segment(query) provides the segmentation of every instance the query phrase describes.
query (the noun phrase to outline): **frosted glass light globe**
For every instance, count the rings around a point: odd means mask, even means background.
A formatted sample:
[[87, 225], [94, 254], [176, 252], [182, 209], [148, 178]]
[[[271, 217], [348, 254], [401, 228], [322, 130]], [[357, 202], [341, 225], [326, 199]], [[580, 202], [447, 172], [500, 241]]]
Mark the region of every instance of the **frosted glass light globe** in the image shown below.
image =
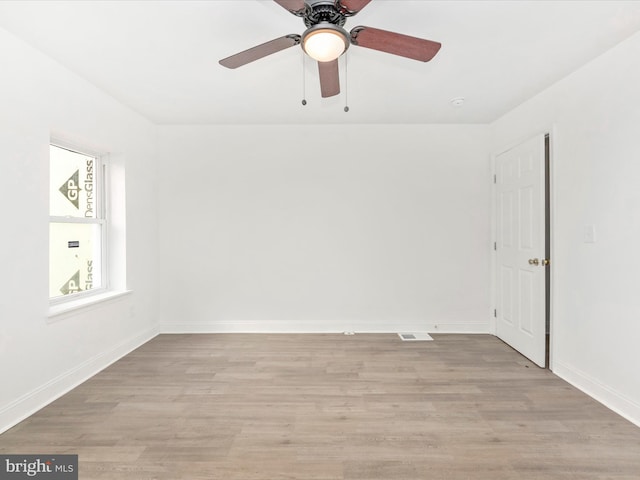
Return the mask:
[[305, 36], [303, 46], [305, 52], [314, 59], [320, 62], [327, 62], [335, 60], [343, 54], [347, 47], [346, 39], [339, 32], [332, 29], [318, 29]]

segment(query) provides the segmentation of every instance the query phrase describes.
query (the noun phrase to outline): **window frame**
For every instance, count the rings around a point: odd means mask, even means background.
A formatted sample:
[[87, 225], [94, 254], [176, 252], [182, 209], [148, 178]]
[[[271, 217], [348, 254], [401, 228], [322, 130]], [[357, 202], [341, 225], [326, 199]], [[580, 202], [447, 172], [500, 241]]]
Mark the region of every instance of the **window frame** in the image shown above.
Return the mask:
[[[49, 143], [49, 153], [54, 146], [77, 154], [86, 156], [94, 159], [94, 204], [95, 218], [89, 217], [56, 216], [51, 214], [51, 208], [49, 204], [49, 226], [54, 223], [59, 224], [75, 224], [100, 225], [100, 283], [99, 287], [49, 298], [49, 306], [56, 306], [105, 293], [110, 290], [109, 259], [109, 221], [107, 208], [108, 198], [108, 154], [97, 152], [91, 149], [75, 145], [56, 139], [51, 139]], [[51, 260], [49, 252], [48, 258], [49, 284], [50, 280]], [[49, 168], [51, 171], [51, 154], [49, 154]], [[49, 249], [51, 240], [49, 237], [48, 247]]]

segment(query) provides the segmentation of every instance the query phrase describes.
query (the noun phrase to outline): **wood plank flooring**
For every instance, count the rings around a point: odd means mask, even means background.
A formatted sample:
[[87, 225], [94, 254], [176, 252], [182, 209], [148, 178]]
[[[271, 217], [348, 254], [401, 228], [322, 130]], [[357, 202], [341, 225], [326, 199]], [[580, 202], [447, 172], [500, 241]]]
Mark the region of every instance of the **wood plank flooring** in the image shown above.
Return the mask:
[[482, 335], [434, 335], [434, 342], [403, 342], [392, 334], [342, 335], [288, 335], [227, 334], [221, 335], [160, 335], [0, 437], [0, 453], [79, 454], [80, 479], [235, 480], [384, 480], [640, 479], [640, 429], [545, 370], [538, 368], [494, 337]]

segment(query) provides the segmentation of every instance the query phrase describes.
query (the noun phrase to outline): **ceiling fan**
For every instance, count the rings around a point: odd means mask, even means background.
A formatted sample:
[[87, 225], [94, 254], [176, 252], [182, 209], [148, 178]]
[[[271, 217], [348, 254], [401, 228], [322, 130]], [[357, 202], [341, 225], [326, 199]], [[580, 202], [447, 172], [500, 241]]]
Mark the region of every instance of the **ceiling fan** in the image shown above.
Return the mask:
[[292, 14], [302, 18], [307, 28], [302, 35], [290, 34], [253, 47], [218, 61], [222, 66], [233, 69], [244, 65], [295, 45], [301, 44], [305, 53], [318, 62], [321, 91], [322, 97], [330, 97], [340, 93], [338, 58], [352, 45], [368, 48], [425, 62], [431, 60], [439, 51], [441, 43], [365, 26], [356, 26], [348, 33], [343, 27], [347, 18], [356, 14], [372, 0], [273, 0]]

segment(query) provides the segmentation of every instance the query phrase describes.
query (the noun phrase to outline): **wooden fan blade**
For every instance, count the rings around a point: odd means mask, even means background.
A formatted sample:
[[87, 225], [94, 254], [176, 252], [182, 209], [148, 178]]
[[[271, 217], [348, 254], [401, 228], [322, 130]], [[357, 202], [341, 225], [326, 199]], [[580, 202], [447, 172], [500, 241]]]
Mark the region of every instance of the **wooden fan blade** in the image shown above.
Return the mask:
[[219, 61], [222, 66], [233, 69], [247, 64], [264, 57], [298, 44], [300, 44], [301, 37], [296, 34], [290, 34], [256, 46], [236, 54], [223, 59]]
[[338, 59], [328, 62], [318, 62], [321, 91], [321, 96], [324, 98], [334, 96], [340, 93]]
[[424, 39], [387, 31], [364, 26], [357, 26], [350, 31], [352, 44], [420, 61], [426, 62], [432, 59], [437, 53], [441, 47], [440, 43]]
[[344, 13], [348, 13], [352, 15], [358, 12], [371, 2], [371, 0], [337, 0], [336, 3], [338, 10]]
[[305, 8], [305, 4], [304, 0], [273, 0], [278, 4], [287, 10], [291, 13], [295, 15], [300, 16], [304, 13]]

